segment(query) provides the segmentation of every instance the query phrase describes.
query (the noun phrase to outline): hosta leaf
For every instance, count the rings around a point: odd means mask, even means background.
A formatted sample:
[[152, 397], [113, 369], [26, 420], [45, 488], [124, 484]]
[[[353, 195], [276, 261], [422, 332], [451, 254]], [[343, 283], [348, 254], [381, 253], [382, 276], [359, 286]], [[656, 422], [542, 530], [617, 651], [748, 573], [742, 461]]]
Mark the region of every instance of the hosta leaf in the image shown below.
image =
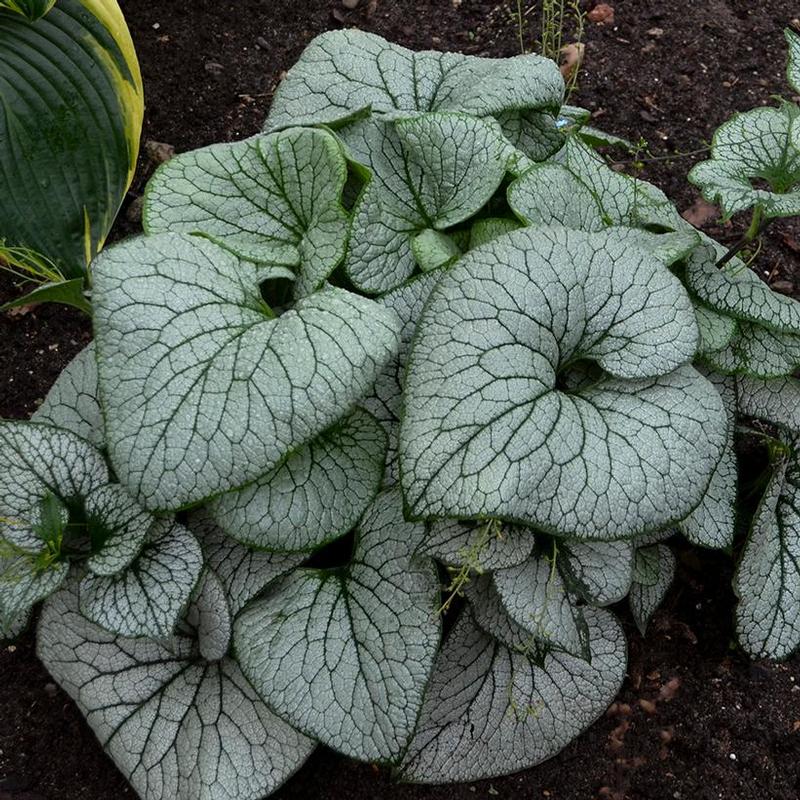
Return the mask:
[[534, 554], [525, 562], [517, 566], [493, 572], [493, 582], [504, 607], [513, 621], [533, 634], [538, 641], [580, 657], [588, 658], [588, 632], [582, 610], [577, 607], [569, 596], [561, 576], [554, 562], [540, 554]]
[[477, 220], [473, 225], [470, 232], [469, 249], [473, 249], [482, 245], [506, 233], [510, 233], [520, 227], [520, 223], [515, 219], [499, 217], [492, 217]]
[[[785, 102], [780, 108], [759, 108], [734, 116], [714, 133], [712, 144], [711, 158], [696, 165], [689, 174], [688, 179], [700, 188], [706, 200], [721, 206], [725, 219], [754, 206], [760, 206], [766, 218], [800, 214], [800, 152], [793, 147], [790, 140], [790, 128], [798, 113], [797, 107]], [[758, 180], [767, 181], [769, 189], [757, 188], [753, 183]]]
[[521, 110], [513, 109], [496, 115], [505, 136], [512, 144], [529, 158], [537, 162], [543, 161], [553, 155], [563, 146], [565, 139], [565, 134], [558, 126], [555, 117], [550, 113], [534, 110]]
[[[136, 162], [143, 111], [142, 83], [133, 45], [121, 11], [115, 0], [99, 3], [94, 0], [60, 0], [47, 14], [33, 22], [7, 8], [0, 8], [0, 83], [4, 97], [0, 106], [0, 174], [4, 175], [0, 203], [0, 239], [10, 246], [29, 248], [52, 262], [65, 277], [80, 278], [105, 240], [131, 179]], [[41, 0], [11, 0], [11, 6], [35, 19], [48, 8]]]
[[408, 354], [420, 315], [430, 293], [443, 273], [434, 271], [414, 278], [376, 300], [397, 314], [401, 322], [400, 345], [397, 354], [385, 364], [376, 381], [373, 390], [359, 403], [382, 424], [388, 436], [388, 449], [384, 479], [385, 486], [395, 485], [399, 478], [398, 453], [398, 441], [403, 389], [403, 382]]
[[[0, 312], [4, 312], [14, 309], [37, 304], [54, 303], [72, 306], [91, 316], [92, 312], [90, 300], [86, 296], [85, 282], [83, 278], [76, 278], [69, 280], [58, 280], [38, 285], [35, 289], [19, 297], [0, 305]], [[0, 251], [5, 261], [6, 252]]]
[[749, 537], [741, 558], [734, 581], [734, 588], [739, 599], [736, 616], [739, 641], [753, 658], [786, 658], [800, 646], [800, 459], [800, 437], [793, 435], [788, 441], [790, 453], [777, 464], [754, 517]]
[[[665, 597], [674, 579], [676, 564], [675, 556], [667, 545], [659, 544], [637, 550], [638, 571], [635, 569], [634, 579], [629, 596], [629, 601], [634, 620], [640, 632], [644, 636], [649, 622], [653, 614]], [[653, 583], [644, 583], [636, 578], [642, 579], [641, 566], [641, 559], [649, 559], [654, 566], [655, 571], [648, 579]]]
[[493, 526], [481, 523], [465, 523], [455, 520], [447, 520], [431, 524], [420, 550], [449, 566], [456, 567], [466, 566], [477, 572], [509, 568], [520, 564], [528, 559], [535, 544], [534, 531], [518, 526], [503, 526], [495, 530]]
[[734, 258], [720, 269], [716, 265], [718, 258], [725, 251], [712, 243], [707, 242], [694, 250], [688, 258], [686, 266], [686, 281], [689, 288], [702, 302], [727, 315], [764, 326], [782, 332], [800, 334], [800, 303], [787, 296], [773, 291], [738, 258]]
[[230, 657], [209, 664], [199, 657], [197, 643], [186, 637], [176, 638], [173, 651], [151, 640], [117, 638], [86, 620], [79, 612], [75, 590], [60, 592], [46, 604], [38, 629], [38, 653], [50, 673], [77, 704], [105, 749], [143, 800], [233, 800], [262, 800], [298, 769], [314, 748], [313, 742], [292, 729], [268, 710]]
[[199, 237], [165, 234], [128, 241], [104, 252], [96, 261], [94, 298], [100, 384], [106, 416], [110, 458], [120, 479], [148, 509], [175, 509], [239, 487], [264, 475], [286, 456], [330, 426], [368, 390], [380, 370], [396, 350], [397, 318], [378, 304], [332, 287], [303, 299], [277, 319], [260, 298], [258, 269]]
[[509, 649], [480, 629], [469, 613], [462, 614], [440, 652], [415, 735], [399, 769], [404, 780], [428, 783], [477, 780], [518, 771], [550, 758], [602, 714], [622, 684], [627, 660], [624, 634], [616, 621], [607, 611], [586, 609], [590, 640], [591, 663], [560, 652], [549, 653], [541, 667], [527, 655]]
[[503, 59], [488, 59], [434, 51], [414, 52], [369, 33], [355, 30], [325, 32], [312, 41], [278, 87], [265, 126], [265, 131], [289, 126], [339, 122], [368, 112], [387, 113], [398, 111], [461, 111], [477, 116], [501, 113], [509, 109], [558, 108], [563, 94], [563, 81], [554, 62], [534, 55]]
[[65, 429], [85, 439], [99, 449], [105, 446], [104, 426], [98, 398], [97, 371], [95, 349], [94, 343], [89, 343], [62, 371], [41, 405], [32, 417], [32, 421], [44, 423]]
[[800, 381], [791, 377], [784, 377], [766, 380], [742, 376], [736, 380], [738, 411], [740, 415], [762, 419], [784, 426], [796, 433], [800, 433]]
[[508, 190], [508, 201], [511, 208], [526, 225], [542, 225], [559, 224], [580, 230], [595, 231], [602, 230], [606, 224], [603, 212], [594, 195], [569, 169], [555, 162], [534, 166], [512, 183]]
[[30, 20], [35, 21], [45, 15], [54, 5], [56, 0], [0, 0], [0, 9], [6, 8], [21, 14]]
[[722, 350], [703, 354], [702, 359], [720, 373], [731, 375], [745, 375], [765, 379], [791, 375], [800, 365], [800, 335], [778, 332], [756, 324], [741, 321], [737, 323], [737, 330], [729, 345]]
[[789, 49], [789, 55], [787, 65], [787, 77], [790, 85], [796, 92], [800, 93], [800, 35], [788, 28], [784, 31]]
[[735, 447], [736, 405], [736, 391], [734, 379], [700, 370], [714, 384], [723, 400], [728, 421], [728, 429], [725, 447], [721, 458], [714, 471], [707, 491], [698, 507], [684, 520], [680, 522], [678, 526], [682, 533], [694, 544], [718, 549], [729, 547], [733, 544], [735, 534], [738, 476], [738, 468]]
[[142, 550], [130, 566], [122, 572], [112, 576], [86, 575], [80, 582], [80, 611], [91, 621], [121, 636], [163, 638], [170, 636], [191, 595], [200, 575], [203, 562], [200, 546], [190, 532], [181, 526], [165, 520], [154, 525]]
[[700, 336], [698, 351], [700, 355], [711, 353], [724, 349], [730, 344], [736, 333], [736, 321], [732, 318], [721, 314], [700, 304], [695, 304], [695, 314]]
[[558, 564], [567, 587], [592, 605], [605, 606], [622, 600], [627, 594], [631, 586], [634, 553], [633, 544], [629, 541], [585, 542], [577, 540], [563, 540], [558, 543]]
[[584, 359], [594, 359], [606, 370], [628, 378], [669, 372], [694, 355], [696, 331], [691, 303], [676, 280], [661, 263], [613, 232], [590, 234], [562, 229], [522, 229], [467, 254], [442, 277], [427, 301], [409, 361], [401, 435], [401, 473], [407, 502], [415, 517], [502, 517], [563, 534], [588, 538], [625, 537], [670, 524], [687, 515], [699, 502], [722, 452], [727, 426], [721, 399], [712, 385], [688, 366], [657, 378], [621, 380], [606, 376], [577, 388], [567, 388], [563, 367]]
[[88, 569], [96, 575], [110, 576], [120, 572], [128, 567], [139, 552], [155, 519], [135, 502], [122, 486], [110, 484], [96, 489], [87, 495], [84, 504], [84, 511], [95, 552], [86, 563]]
[[191, 513], [188, 526], [200, 543], [205, 562], [224, 586], [227, 602], [233, 617], [269, 583], [300, 565], [306, 556], [294, 554], [274, 554], [251, 549], [230, 538], [218, 527], [206, 509]]
[[236, 540], [262, 549], [279, 552], [310, 551], [350, 531], [378, 492], [383, 474], [386, 451], [386, 436], [379, 422], [363, 410], [357, 409], [305, 446], [294, 452], [278, 468], [241, 490], [221, 496], [210, 504], [211, 512], [220, 527]]
[[361, 760], [394, 761], [401, 754], [412, 733], [439, 641], [439, 581], [431, 561], [412, 557], [425, 532], [424, 526], [404, 521], [399, 491], [381, 494], [360, 523], [352, 562], [345, 568], [334, 570], [301, 569], [274, 584], [265, 597], [243, 611], [235, 625], [235, 646], [243, 669], [258, 691], [284, 719], [333, 748]]
[[508, 166], [507, 145], [495, 121], [478, 119], [459, 114], [429, 114], [405, 120], [372, 118], [354, 123], [341, 132], [351, 157], [370, 169], [371, 178], [354, 209], [351, 236], [345, 267], [353, 283], [366, 292], [377, 293], [393, 289], [412, 275], [415, 263], [413, 244], [419, 234], [430, 229], [443, 230], [471, 217], [489, 200], [501, 183]]
[[599, 203], [609, 224], [637, 227], [655, 225], [673, 230], [684, 228], [685, 224], [667, 197], [653, 185], [612, 170], [601, 157], [587, 144], [573, 136], [568, 138], [564, 147], [554, 159], [565, 166], [591, 190]]
[[107, 483], [109, 478], [107, 467], [101, 455], [84, 440], [70, 432], [45, 425], [22, 422], [0, 421], [0, 538], [12, 539], [20, 546], [26, 542], [37, 549], [43, 545], [42, 540], [31, 532], [32, 516], [43, 499], [51, 495], [66, 503], [82, 500], [94, 489]]
[[268, 136], [258, 136], [239, 142], [218, 144], [178, 156], [161, 166], [148, 185], [143, 216], [144, 227], [149, 233], [174, 232], [202, 235], [227, 248], [242, 258], [256, 262], [283, 265], [297, 270], [295, 297], [304, 296], [319, 288], [344, 256], [349, 218], [342, 204], [342, 194], [347, 177], [347, 165], [340, 146], [332, 134], [322, 130], [292, 129]]

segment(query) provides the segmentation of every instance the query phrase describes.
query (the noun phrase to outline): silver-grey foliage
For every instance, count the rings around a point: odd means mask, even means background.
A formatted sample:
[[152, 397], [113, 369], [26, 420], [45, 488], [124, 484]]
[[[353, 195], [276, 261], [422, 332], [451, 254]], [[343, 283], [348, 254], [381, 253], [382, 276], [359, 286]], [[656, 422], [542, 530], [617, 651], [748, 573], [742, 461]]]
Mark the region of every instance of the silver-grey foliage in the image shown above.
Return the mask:
[[[63, 372], [31, 422], [0, 422], [0, 640], [21, 634], [43, 601], [37, 652], [143, 800], [262, 800], [302, 765], [317, 741], [358, 759], [389, 765], [404, 780], [431, 783], [487, 778], [532, 766], [557, 752], [603, 712], [626, 675], [626, 646], [621, 626], [606, 607], [626, 599], [642, 636], [677, 574], [677, 560], [666, 540], [680, 533], [695, 545], [742, 553], [735, 580], [738, 640], [755, 657], [785, 658], [800, 646], [800, 382], [800, 303], [773, 292], [743, 258], [691, 227], [658, 188], [611, 168], [594, 146], [635, 147], [587, 126], [588, 112], [562, 105], [564, 86], [556, 64], [533, 55], [497, 60], [407, 49], [352, 29], [325, 33], [310, 44], [277, 90], [264, 134], [179, 155], [158, 170], [145, 193], [144, 236], [107, 248], [93, 265], [94, 339]], [[752, 238], [769, 218], [800, 211], [800, 109], [787, 103], [738, 115], [716, 133], [710, 157], [691, 177], [726, 216], [753, 207]], [[737, 437], [754, 429], [771, 456], [771, 474], [752, 521], [738, 499]], [[789, 84], [800, 90], [800, 37], [789, 31]], [[741, 549], [734, 535], [749, 522], [749, 537]]]

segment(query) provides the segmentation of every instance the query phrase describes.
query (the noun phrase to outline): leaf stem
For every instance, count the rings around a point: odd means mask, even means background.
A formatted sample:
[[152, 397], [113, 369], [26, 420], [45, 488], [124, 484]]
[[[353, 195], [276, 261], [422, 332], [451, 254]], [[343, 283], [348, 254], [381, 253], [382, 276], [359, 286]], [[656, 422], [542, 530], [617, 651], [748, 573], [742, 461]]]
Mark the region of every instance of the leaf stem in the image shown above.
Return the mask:
[[771, 219], [763, 217], [763, 209], [761, 205], [755, 207], [750, 225], [744, 234], [727, 252], [716, 264], [717, 268], [720, 269], [733, 259], [745, 246], [757, 238], [761, 236], [771, 222]]

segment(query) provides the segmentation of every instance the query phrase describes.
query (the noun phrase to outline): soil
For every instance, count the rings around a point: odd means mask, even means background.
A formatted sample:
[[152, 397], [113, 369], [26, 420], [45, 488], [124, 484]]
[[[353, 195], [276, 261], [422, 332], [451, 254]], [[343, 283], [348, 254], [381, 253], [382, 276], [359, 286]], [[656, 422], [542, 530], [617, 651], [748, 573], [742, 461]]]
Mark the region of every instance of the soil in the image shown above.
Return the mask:
[[[484, 797], [566, 800], [796, 800], [800, 795], [800, 656], [782, 664], [749, 662], [734, 645], [732, 623], [731, 561], [723, 554], [681, 550], [678, 582], [643, 639], [621, 609], [630, 642], [629, 675], [613, 708], [556, 757], [534, 769], [502, 779], [448, 787], [396, 786], [381, 769], [351, 762], [323, 748], [276, 796], [282, 800], [458, 800]], [[143, 140], [167, 143], [179, 151], [250, 135], [259, 130], [278, 80], [313, 36], [331, 27], [358, 26], [414, 48], [452, 49], [475, 54], [501, 56], [518, 53], [514, 0], [362, 0], [357, 10], [347, 11], [339, 0], [200, 0], [153, 3], [146, 0], [121, 0], [139, 53], [148, 96]], [[683, 211], [699, 199], [684, 177], [700, 154], [675, 157], [704, 147], [713, 131], [731, 112], [770, 102], [772, 94], [785, 94], [785, 44], [780, 32], [800, 11], [794, 0], [617, 0], [613, 25], [587, 24], [585, 65], [574, 101], [590, 109], [598, 126], [649, 145], [641, 175], [661, 186]], [[115, 800], [135, 795], [102, 751], [76, 708], [36, 660], [31, 634], [0, 652], [0, 800]], [[91, 337], [90, 326], [78, 312], [47, 305], [0, 318], [0, 417], [28, 417], [61, 369]], [[800, 225], [781, 221], [768, 229], [759, 263], [775, 289], [796, 295], [800, 289]], [[137, 176], [114, 233], [114, 238], [137, 232], [136, 202], [155, 163], [144, 147]], [[711, 214], [705, 230], [724, 240], [734, 241], [743, 228], [741, 219], [720, 227]], [[0, 302], [22, 290], [1, 277]]]

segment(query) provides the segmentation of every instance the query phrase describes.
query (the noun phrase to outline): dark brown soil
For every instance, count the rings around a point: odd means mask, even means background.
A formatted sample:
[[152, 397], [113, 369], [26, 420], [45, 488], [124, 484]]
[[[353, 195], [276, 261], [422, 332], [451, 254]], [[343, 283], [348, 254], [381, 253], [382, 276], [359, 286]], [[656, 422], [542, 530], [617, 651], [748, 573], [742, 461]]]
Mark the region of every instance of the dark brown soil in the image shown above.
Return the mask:
[[[459, 800], [477, 797], [568, 800], [796, 800], [800, 795], [800, 657], [783, 664], [751, 664], [736, 650], [732, 635], [731, 566], [725, 555], [682, 552], [679, 580], [644, 641], [624, 616], [630, 639], [630, 673], [615, 708], [554, 759], [528, 772], [495, 781], [447, 787], [393, 786], [382, 771], [321, 751], [275, 796], [287, 800]], [[170, 143], [179, 151], [252, 134], [259, 129], [278, 79], [314, 35], [333, 26], [356, 25], [416, 48], [454, 49], [477, 54], [510, 55], [517, 51], [515, 23], [508, 7], [493, 0], [363, 0], [358, 10], [346, 13], [339, 0], [240, 0], [236, 2], [122, 0], [142, 62], [148, 102], [144, 139]], [[654, 157], [697, 151], [732, 110], [745, 110], [787, 91], [784, 76], [785, 47], [780, 30], [800, 13], [793, 0], [616, 0], [613, 26], [588, 25], [585, 69], [575, 101], [593, 110], [597, 125], [635, 140], [644, 136]], [[0, 800], [114, 800], [134, 797], [68, 698], [54, 686], [35, 657], [31, 635], [0, 653]], [[76, 311], [41, 306], [19, 316], [0, 316], [0, 416], [22, 418], [32, 411], [62, 367], [90, 337], [90, 327]], [[775, 287], [794, 294], [800, 289], [800, 227], [782, 222], [769, 229], [760, 263]], [[684, 176], [700, 155], [648, 162], [642, 174], [662, 187], [685, 210], [698, 198]], [[153, 163], [144, 155], [127, 206], [140, 194]], [[126, 207], [114, 236], [136, 232], [135, 215]], [[735, 219], [732, 226], [707, 228], [721, 238], [735, 239], [742, 223]], [[8, 278], [0, 278], [0, 301], [18, 292]]]

